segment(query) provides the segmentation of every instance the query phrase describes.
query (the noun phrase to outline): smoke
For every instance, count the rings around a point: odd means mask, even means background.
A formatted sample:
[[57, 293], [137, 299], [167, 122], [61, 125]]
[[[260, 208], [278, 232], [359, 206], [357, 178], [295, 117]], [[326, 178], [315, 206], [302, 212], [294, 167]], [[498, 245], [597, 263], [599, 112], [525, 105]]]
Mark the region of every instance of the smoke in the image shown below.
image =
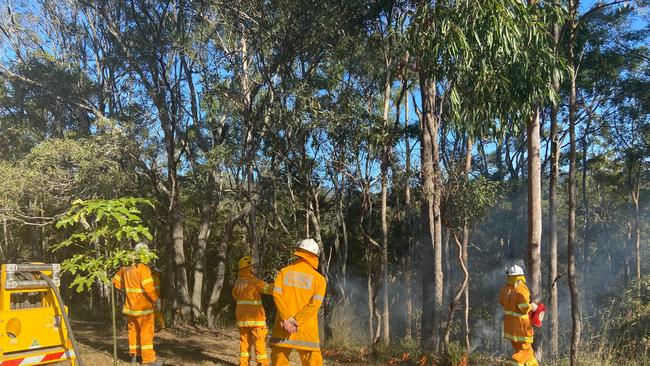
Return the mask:
[[[492, 350], [502, 342], [502, 337], [501, 328], [496, 328], [494, 322], [489, 322], [484, 319], [479, 319], [471, 325], [471, 332], [472, 336], [470, 341], [471, 347], [471, 352], [481, 349], [482, 350]], [[501, 310], [497, 310], [497, 314], [496, 319], [501, 319], [503, 314]]]

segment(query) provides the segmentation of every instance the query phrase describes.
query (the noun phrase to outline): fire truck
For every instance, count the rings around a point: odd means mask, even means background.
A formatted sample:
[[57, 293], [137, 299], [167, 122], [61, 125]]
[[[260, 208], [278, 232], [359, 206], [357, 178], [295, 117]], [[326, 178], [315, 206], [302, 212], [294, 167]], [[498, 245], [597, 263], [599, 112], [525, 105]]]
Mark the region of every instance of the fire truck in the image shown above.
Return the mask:
[[0, 288], [0, 366], [15, 366], [42, 365], [60, 362], [64, 365], [78, 366], [74, 339], [67, 315], [67, 310], [58, 291], [60, 284], [60, 264], [26, 263], [24, 264], [5, 264], [1, 265]]

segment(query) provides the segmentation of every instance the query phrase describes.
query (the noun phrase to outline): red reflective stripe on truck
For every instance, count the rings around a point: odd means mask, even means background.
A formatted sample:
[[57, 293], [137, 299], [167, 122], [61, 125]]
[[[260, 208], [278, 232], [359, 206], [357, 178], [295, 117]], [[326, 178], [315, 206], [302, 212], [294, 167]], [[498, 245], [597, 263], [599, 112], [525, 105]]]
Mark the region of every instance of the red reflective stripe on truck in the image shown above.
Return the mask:
[[59, 360], [63, 356], [65, 352], [57, 352], [59, 353], [54, 353], [46, 355], [41, 361], [42, 362], [50, 361], [55, 360]]
[[0, 366], [20, 366], [31, 365], [35, 363], [40, 363], [44, 362], [60, 360], [64, 360], [68, 358], [65, 351], [56, 352], [48, 354], [41, 356], [33, 356], [20, 358], [12, 360], [4, 361], [0, 361]]
[[3, 361], [1, 364], [0, 362], [0, 366], [20, 366], [21, 363], [23, 359], [15, 359], [17, 360]]

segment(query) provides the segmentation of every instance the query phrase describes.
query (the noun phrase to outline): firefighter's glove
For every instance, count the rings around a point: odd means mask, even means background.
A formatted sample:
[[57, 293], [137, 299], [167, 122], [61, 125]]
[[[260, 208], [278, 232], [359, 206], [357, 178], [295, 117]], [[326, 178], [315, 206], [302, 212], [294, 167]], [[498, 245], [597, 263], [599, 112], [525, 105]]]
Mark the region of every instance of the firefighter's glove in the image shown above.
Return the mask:
[[288, 332], [292, 334], [297, 333], [298, 329], [298, 325], [295, 319], [294, 318], [290, 318], [286, 320], [284, 320], [281, 324], [283, 329]]
[[531, 311], [534, 312], [537, 310], [538, 306], [536, 303], [532, 303], [530, 304], [531, 306]]

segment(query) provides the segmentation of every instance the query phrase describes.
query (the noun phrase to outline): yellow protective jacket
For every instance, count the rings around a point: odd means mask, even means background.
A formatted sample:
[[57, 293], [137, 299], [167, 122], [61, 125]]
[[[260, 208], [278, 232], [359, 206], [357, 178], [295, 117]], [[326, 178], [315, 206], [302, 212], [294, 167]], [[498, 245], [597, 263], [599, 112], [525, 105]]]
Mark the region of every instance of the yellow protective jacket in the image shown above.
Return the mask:
[[237, 326], [241, 328], [246, 327], [259, 327], [266, 326], [266, 318], [264, 309], [262, 303], [262, 294], [272, 295], [272, 286], [254, 276], [251, 272], [251, 266], [240, 270], [237, 279], [234, 284], [232, 294], [236, 302], [236, 316]]
[[[318, 327], [318, 312], [324, 298], [326, 289], [326, 279], [317, 271], [318, 263], [318, 258], [310, 253], [298, 251], [293, 253], [299, 257], [294, 263], [282, 269], [275, 279], [273, 294], [277, 312], [271, 340], [273, 346], [292, 348], [311, 351], [319, 351], [320, 347]], [[298, 333], [290, 334], [281, 327], [281, 322], [290, 318], [294, 318], [298, 326]]]
[[530, 292], [525, 283], [519, 282], [517, 286], [514, 286], [518, 283], [512, 284], [508, 284], [502, 287], [500, 291], [499, 298], [500, 303], [503, 307], [504, 313], [504, 337], [516, 342], [533, 343], [533, 329], [531, 325], [528, 313], [530, 312], [532, 307], [530, 303]]
[[158, 299], [158, 295], [155, 288], [150, 268], [144, 264], [141, 263], [123, 267], [115, 274], [112, 281], [115, 288], [124, 290], [126, 294], [126, 298], [123, 308], [123, 313], [132, 316], [137, 316], [150, 314], [154, 314], [154, 304]]
[[151, 271], [153, 282], [157, 297], [159, 298], [161, 297], [160, 286], [161, 282], [160, 277], [160, 273], [155, 270], [151, 270]]

